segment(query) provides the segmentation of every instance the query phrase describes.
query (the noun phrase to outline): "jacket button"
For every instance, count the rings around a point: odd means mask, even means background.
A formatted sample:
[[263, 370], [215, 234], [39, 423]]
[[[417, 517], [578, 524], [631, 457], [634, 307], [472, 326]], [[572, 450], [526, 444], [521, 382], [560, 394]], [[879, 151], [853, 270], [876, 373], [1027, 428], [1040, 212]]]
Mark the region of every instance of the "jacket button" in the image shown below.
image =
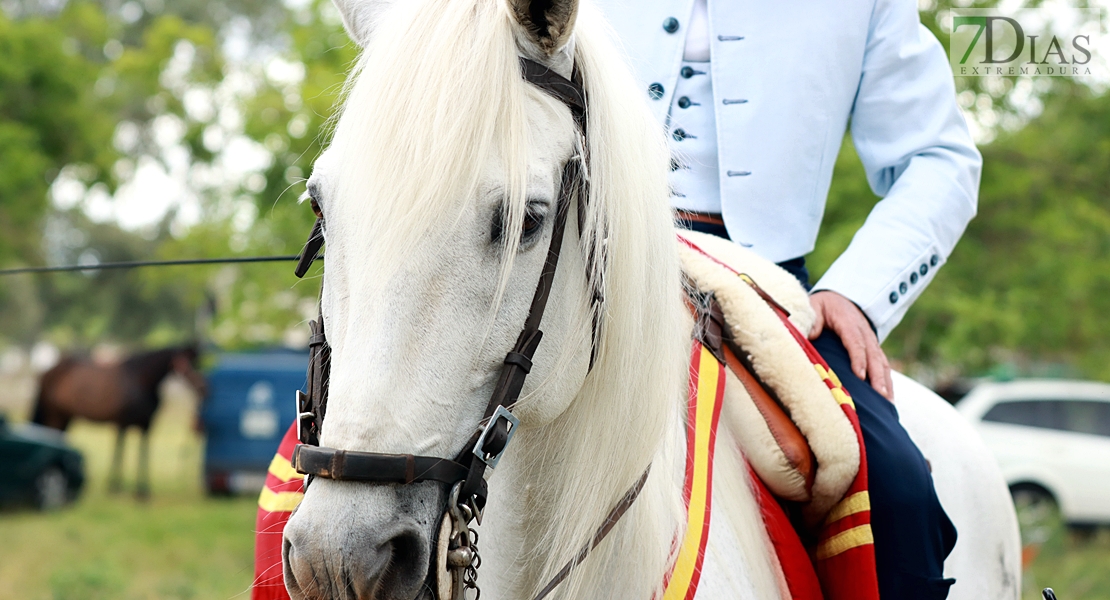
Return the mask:
[[677, 141], [681, 141], [689, 137], [686, 131], [681, 128], [676, 128], [672, 133], [672, 137]]
[[892, 291], [889, 296], [889, 301], [891, 304], [895, 304], [897, 302], [899, 295], [897, 291]]
[[929, 265], [922, 263], [919, 268], [920, 275], [924, 277], [928, 272], [929, 270]]
[[907, 283], [903, 282], [899, 285], [899, 292], [904, 295], [908, 292], [908, 287]]
[[910, 275], [910, 283], [912, 284], [916, 284], [918, 280], [919, 276], [916, 272], [912, 272]]
[[685, 65], [680, 71], [680, 75], [684, 78], [690, 79], [695, 73], [695, 70], [691, 67]]
[[649, 96], [654, 100], [658, 100], [662, 98], [665, 92], [665, 90], [662, 84], [657, 82], [649, 85], [648, 90]]
[[934, 267], [938, 265], [939, 261], [939, 256], [935, 253], [930, 259], [930, 265]]
[[672, 34], [679, 30], [679, 23], [677, 19], [673, 17], [669, 17], [663, 21], [663, 28], [667, 33]]
[[678, 99], [677, 104], [680, 108], [684, 109], [688, 108], [691, 104], [690, 100], [687, 96], [683, 96]]

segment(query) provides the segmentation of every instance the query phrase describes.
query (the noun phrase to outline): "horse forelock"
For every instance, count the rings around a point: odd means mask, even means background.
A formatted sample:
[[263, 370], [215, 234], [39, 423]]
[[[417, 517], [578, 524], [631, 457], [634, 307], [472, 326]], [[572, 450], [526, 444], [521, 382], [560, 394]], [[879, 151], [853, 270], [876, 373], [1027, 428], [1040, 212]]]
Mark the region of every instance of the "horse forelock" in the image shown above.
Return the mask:
[[499, 2], [462, 1], [397, 3], [385, 16], [347, 80], [341, 112], [336, 124], [331, 147], [338, 154], [336, 198], [343, 202], [347, 220], [364, 224], [362, 231], [375, 238], [373, 262], [380, 265], [402, 265], [421, 253], [413, 253], [418, 245], [449, 230], [476, 192], [483, 166], [494, 151], [502, 151], [507, 177], [506, 197], [512, 226], [522, 218], [525, 203], [526, 127], [523, 109], [525, 86], [517, 73], [517, 54], [507, 13]]

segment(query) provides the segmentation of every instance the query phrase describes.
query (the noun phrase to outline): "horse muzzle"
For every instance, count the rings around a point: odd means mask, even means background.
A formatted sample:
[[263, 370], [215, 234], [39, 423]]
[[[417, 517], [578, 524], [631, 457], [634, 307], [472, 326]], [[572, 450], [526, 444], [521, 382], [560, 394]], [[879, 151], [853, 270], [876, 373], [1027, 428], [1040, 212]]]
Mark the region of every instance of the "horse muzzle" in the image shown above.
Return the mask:
[[413, 600], [435, 597], [435, 574], [430, 567], [436, 554], [435, 541], [441, 527], [446, 496], [441, 486], [433, 484], [367, 486], [344, 482], [321, 480], [315, 482], [285, 527], [283, 545], [283, 563], [285, 583], [292, 600]]

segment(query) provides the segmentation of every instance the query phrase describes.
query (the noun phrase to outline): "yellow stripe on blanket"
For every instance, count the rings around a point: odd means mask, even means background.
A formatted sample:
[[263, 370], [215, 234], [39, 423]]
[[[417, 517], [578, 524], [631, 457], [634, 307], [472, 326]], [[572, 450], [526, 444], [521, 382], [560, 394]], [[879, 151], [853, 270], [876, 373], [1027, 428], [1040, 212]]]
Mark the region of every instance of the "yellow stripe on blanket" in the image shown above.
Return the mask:
[[675, 564], [666, 584], [663, 600], [692, 600], [696, 592], [704, 559], [710, 524], [712, 491], [713, 455], [724, 387], [724, 368], [708, 349], [694, 342], [696, 365], [692, 364], [692, 382], [688, 406], [687, 439], [687, 463], [684, 495], [687, 501], [687, 527]]
[[855, 493], [845, 498], [832, 509], [826, 519], [826, 523], [832, 523], [848, 516], [861, 512], [870, 510], [869, 493], [865, 490]]
[[263, 510], [270, 512], [290, 512], [294, 510], [302, 500], [304, 495], [300, 492], [275, 492], [265, 486], [261, 492], [259, 498], [259, 507]]
[[831, 383], [830, 391], [835, 400], [842, 405], [846, 404], [854, 409], [854, 403], [845, 391], [840, 381], [834, 372], [830, 369], [826, 369], [823, 365], [815, 363], [814, 367], [821, 378], [827, 383]]
[[817, 555], [817, 560], [825, 560], [857, 547], [873, 543], [873, 537], [870, 525], [864, 524], [838, 533], [819, 545]]
[[304, 475], [297, 472], [292, 466], [290, 460], [276, 453], [273, 459], [269, 466], [268, 472], [283, 482], [287, 482], [294, 479], [299, 480], [304, 479]]

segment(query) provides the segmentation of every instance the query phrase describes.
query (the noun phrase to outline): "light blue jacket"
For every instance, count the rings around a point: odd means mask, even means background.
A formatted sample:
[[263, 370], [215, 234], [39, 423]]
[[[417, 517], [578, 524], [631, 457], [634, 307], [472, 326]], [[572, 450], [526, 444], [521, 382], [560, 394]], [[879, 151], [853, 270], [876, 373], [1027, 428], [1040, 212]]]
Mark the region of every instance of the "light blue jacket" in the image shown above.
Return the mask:
[[[848, 124], [873, 192], [882, 197], [848, 247], [814, 288], [842, 293], [864, 311], [884, 339], [949, 255], [976, 210], [981, 160], [956, 103], [953, 78], [943, 47], [919, 21], [916, 0], [846, 0], [798, 1], [708, 0], [711, 62], [717, 134], [722, 212], [732, 239], [777, 262], [805, 255], [814, 249], [838, 152]], [[693, 0], [595, 0], [623, 43], [656, 116], [665, 124], [679, 73]]]

